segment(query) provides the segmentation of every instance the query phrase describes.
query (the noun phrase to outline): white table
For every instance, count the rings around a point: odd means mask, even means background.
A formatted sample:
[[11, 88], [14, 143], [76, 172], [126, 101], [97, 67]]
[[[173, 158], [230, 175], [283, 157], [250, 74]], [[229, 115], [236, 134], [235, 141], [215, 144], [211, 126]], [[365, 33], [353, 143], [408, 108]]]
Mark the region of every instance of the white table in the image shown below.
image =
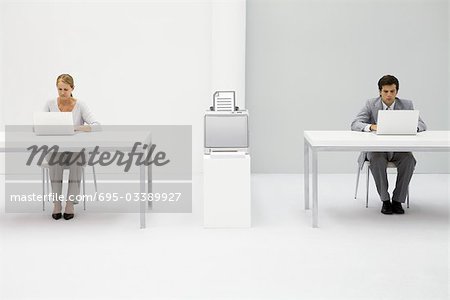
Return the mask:
[[395, 136], [377, 135], [371, 132], [337, 131], [304, 131], [304, 197], [305, 209], [309, 209], [309, 203], [310, 185], [309, 181], [310, 151], [312, 159], [312, 227], [318, 227], [318, 152], [323, 151], [358, 151], [381, 152], [450, 152], [450, 131], [429, 131], [421, 132], [416, 135], [408, 136]]
[[[0, 132], [0, 152], [22, 152], [27, 151], [26, 148], [32, 145], [59, 145], [59, 151], [80, 151], [84, 148], [87, 152], [99, 146], [102, 151], [114, 151], [131, 152], [134, 143], [139, 142], [143, 144], [151, 144], [151, 133], [147, 131], [128, 131], [106, 130], [94, 132], [78, 132], [74, 135], [64, 136], [37, 136], [31, 131], [18, 131], [13, 133], [8, 130], [8, 141], [5, 140], [5, 132]], [[152, 188], [152, 172], [151, 165], [148, 167], [140, 164], [140, 193], [146, 193], [146, 167], [147, 169], [147, 192], [151, 194]], [[140, 201], [140, 228], [146, 228], [146, 216], [145, 214], [147, 206], [145, 201]], [[136, 153], [146, 152], [140, 147], [135, 150]], [[151, 201], [147, 204], [151, 207]]]

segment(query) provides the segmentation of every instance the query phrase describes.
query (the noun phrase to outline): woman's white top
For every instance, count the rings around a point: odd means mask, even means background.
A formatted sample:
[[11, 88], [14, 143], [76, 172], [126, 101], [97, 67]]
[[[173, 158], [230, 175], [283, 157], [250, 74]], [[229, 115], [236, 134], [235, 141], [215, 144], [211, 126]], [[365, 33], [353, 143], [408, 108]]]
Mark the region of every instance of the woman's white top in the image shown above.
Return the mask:
[[[89, 109], [87, 105], [77, 99], [72, 112], [74, 126], [78, 126], [87, 124], [91, 126], [92, 131], [99, 130], [100, 128], [100, 124], [95, 118], [93, 114]], [[52, 100], [48, 101], [45, 107], [45, 111], [50, 112], [60, 112], [56, 98]]]

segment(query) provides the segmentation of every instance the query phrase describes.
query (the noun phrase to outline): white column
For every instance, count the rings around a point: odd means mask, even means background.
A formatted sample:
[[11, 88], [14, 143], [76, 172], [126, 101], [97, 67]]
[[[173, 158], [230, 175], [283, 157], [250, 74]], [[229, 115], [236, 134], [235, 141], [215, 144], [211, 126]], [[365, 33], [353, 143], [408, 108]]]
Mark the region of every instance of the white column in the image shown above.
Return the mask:
[[246, 29], [246, 0], [212, 0], [212, 65], [211, 104], [212, 106], [212, 96], [215, 91], [231, 90], [236, 92], [236, 104], [241, 109], [245, 109], [245, 51]]

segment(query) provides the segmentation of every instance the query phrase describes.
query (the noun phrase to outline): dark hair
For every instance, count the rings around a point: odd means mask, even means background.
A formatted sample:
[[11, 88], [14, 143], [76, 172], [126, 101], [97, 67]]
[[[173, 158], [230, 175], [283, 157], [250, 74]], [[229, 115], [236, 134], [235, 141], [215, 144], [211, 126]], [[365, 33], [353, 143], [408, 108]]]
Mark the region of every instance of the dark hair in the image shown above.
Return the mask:
[[383, 86], [388, 85], [396, 84], [396, 89], [398, 92], [399, 88], [399, 82], [397, 78], [395, 76], [391, 75], [384, 75], [383, 77], [379, 79], [378, 83], [378, 87], [381, 92]]

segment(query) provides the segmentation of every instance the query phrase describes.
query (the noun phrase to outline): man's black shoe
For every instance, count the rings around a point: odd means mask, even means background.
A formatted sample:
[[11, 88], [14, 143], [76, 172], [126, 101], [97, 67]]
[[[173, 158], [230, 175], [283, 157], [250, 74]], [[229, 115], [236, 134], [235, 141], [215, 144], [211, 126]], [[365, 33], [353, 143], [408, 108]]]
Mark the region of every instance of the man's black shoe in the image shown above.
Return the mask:
[[402, 209], [402, 205], [401, 203], [396, 201], [392, 201], [392, 212], [395, 214], [404, 214], [405, 212], [403, 208]]
[[72, 213], [73, 214], [68, 213], [64, 213], [63, 216], [63, 217], [65, 220], [69, 220], [73, 218], [74, 218], [74, 214]]
[[382, 210], [381, 208], [381, 213], [385, 214], [389, 214], [389, 215], [393, 213], [391, 202], [388, 200], [384, 201], [383, 200]]

